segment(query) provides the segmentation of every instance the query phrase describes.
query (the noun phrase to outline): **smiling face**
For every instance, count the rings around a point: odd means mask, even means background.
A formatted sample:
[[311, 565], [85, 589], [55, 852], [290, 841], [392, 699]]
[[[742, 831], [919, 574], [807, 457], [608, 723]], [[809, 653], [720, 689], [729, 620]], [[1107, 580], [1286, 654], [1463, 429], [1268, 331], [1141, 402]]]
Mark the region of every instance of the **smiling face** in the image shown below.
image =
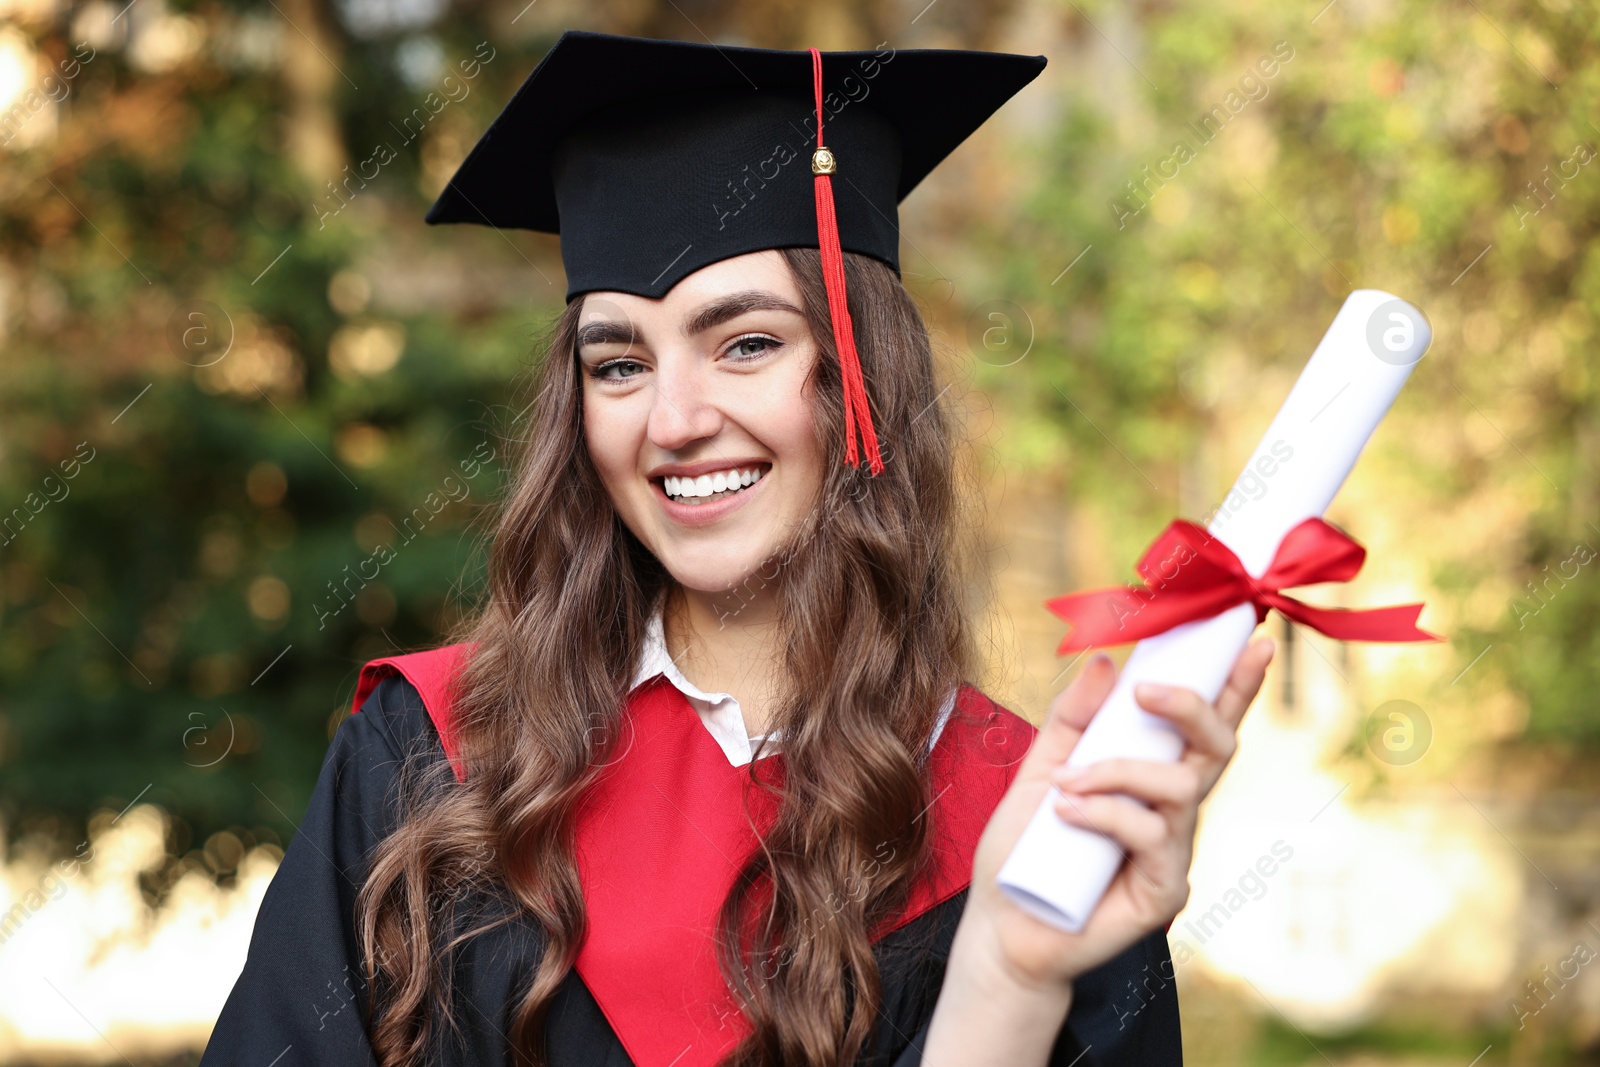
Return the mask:
[[810, 513], [823, 477], [824, 452], [813, 425], [810, 376], [818, 351], [802, 308], [802, 297], [781, 253], [771, 249], [719, 261], [683, 278], [660, 300], [611, 291], [585, 294], [577, 345], [582, 376], [585, 437], [590, 456], [620, 517], [637, 538], [684, 588], [713, 594], [736, 587], [778, 553]]

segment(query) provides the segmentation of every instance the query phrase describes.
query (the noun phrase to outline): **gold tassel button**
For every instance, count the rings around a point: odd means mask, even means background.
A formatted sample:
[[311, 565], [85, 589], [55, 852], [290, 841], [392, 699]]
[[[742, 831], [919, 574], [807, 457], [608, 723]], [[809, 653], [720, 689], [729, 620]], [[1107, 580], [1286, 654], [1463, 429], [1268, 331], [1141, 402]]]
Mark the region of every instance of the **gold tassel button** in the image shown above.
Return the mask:
[[830, 149], [824, 146], [816, 148], [812, 158], [812, 169], [814, 174], [836, 174], [837, 165], [836, 158]]

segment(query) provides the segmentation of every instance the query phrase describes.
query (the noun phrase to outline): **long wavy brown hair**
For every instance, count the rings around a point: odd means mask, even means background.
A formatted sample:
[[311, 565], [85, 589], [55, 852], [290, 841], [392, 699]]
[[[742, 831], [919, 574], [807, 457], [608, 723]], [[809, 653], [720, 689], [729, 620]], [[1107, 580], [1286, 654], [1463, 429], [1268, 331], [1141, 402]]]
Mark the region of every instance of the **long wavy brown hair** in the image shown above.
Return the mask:
[[[849, 305], [887, 467], [877, 478], [843, 464], [839, 370], [817, 249], [781, 250], [798, 284], [819, 356], [812, 374], [814, 427], [829, 462], [809, 520], [768, 569], [780, 601], [781, 655], [790, 685], [771, 725], [784, 733], [781, 789], [751, 761], [746, 792], [765, 791], [777, 812], [761, 846], [747, 859], [718, 915], [719, 967], [752, 1030], [724, 1061], [725, 1066], [849, 1064], [867, 1047], [883, 998], [869, 931], [900, 911], [929, 860], [927, 756], [940, 706], [976, 666], [972, 630], [976, 521], [965, 502], [971, 479], [940, 391], [927, 327], [895, 272], [874, 258], [845, 254]], [[508, 1033], [514, 1063], [543, 1066], [546, 1014], [584, 939], [587, 915], [573, 853], [578, 802], [613, 752], [650, 615], [673, 581], [618, 517], [586, 450], [576, 339], [582, 300], [572, 300], [559, 318], [530, 384], [533, 397], [514, 474], [489, 546], [486, 596], [455, 636], [478, 645], [458, 684], [456, 719], [466, 781], [458, 785], [441, 760], [413, 785], [401, 825], [378, 846], [356, 904], [373, 1048], [384, 1066], [422, 1064], [450, 1011], [451, 954], [505, 918], [470, 923], [463, 903], [480, 890], [496, 892], [543, 931], [544, 949]]]

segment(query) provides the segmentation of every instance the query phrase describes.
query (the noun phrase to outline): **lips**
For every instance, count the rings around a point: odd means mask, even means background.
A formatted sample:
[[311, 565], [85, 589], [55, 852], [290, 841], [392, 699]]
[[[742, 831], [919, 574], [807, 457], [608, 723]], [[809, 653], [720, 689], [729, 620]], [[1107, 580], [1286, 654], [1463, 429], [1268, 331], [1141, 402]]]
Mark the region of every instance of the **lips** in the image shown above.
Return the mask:
[[695, 477], [667, 475], [661, 479], [663, 490], [669, 498], [689, 506], [701, 506], [706, 502], [740, 492], [759, 481], [765, 472], [765, 468], [753, 466], [720, 470]]
[[768, 461], [737, 461], [735, 466], [723, 461], [719, 464], [704, 463], [665, 468], [665, 473], [655, 473], [649, 479], [666, 515], [680, 525], [694, 527], [710, 525], [747, 503], [754, 495], [758, 495], [772, 467]]

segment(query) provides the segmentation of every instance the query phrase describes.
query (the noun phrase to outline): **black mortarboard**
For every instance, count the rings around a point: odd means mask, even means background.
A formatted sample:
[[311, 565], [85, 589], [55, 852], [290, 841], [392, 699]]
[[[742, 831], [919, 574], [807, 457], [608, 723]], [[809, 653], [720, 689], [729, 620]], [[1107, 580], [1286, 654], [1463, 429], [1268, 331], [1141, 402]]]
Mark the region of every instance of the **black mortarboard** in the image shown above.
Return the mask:
[[[658, 299], [689, 273], [731, 256], [773, 248], [818, 246], [822, 251], [846, 392], [847, 462], [855, 463], [855, 425], [859, 420], [874, 472], [881, 469], [844, 298], [842, 266], [834, 270], [839, 249], [877, 257], [898, 271], [898, 202], [990, 115], [1043, 69], [1045, 57], [961, 50], [789, 51], [636, 38], [570, 30], [562, 35], [473, 148], [427, 215], [428, 223], [470, 222], [560, 234], [570, 299], [584, 292], [609, 289]], [[827, 149], [819, 150], [819, 111]]]

